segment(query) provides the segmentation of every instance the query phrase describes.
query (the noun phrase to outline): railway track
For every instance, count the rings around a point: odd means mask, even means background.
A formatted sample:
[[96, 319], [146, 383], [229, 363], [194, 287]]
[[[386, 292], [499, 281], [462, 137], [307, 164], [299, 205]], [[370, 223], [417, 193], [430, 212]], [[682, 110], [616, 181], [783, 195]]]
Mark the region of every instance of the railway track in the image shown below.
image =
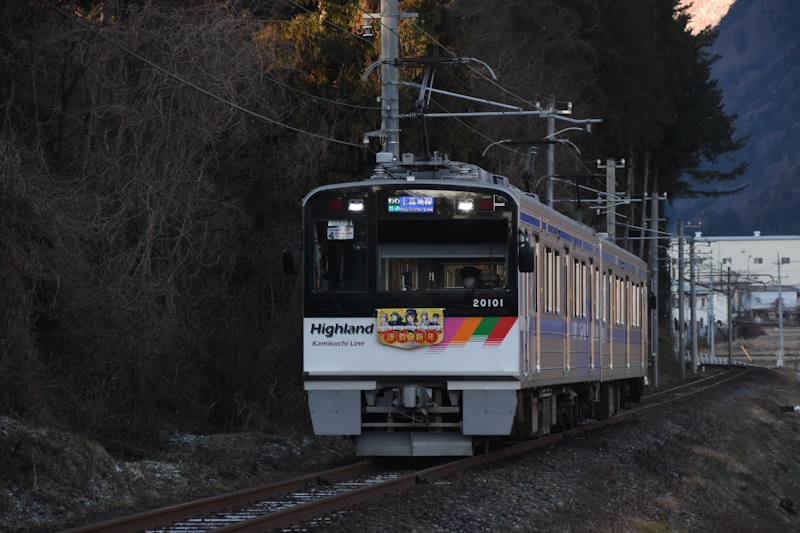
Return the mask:
[[64, 533], [122, 533], [139, 532], [156, 533], [167, 532], [196, 533], [213, 531], [217, 533], [248, 532], [263, 532], [307, 522], [316, 525], [325, 521], [325, 516], [371, 498], [436, 480], [464, 470], [547, 446], [564, 439], [674, 404], [746, 374], [750, 368], [734, 367], [714, 375], [645, 396], [639, 406], [620, 413], [612, 418], [592, 422], [548, 436], [509, 445], [480, 455], [446, 462], [419, 470], [403, 471], [387, 471], [374, 461], [365, 461], [319, 473], [243, 491], [164, 508], [118, 519], [68, 530]]

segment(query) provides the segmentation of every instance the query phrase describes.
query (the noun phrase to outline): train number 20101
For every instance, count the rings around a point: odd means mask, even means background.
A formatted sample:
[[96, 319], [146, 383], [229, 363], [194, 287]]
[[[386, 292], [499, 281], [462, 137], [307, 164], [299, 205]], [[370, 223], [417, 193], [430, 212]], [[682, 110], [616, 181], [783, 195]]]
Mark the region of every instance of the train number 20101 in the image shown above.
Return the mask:
[[473, 301], [473, 307], [476, 308], [478, 307], [483, 308], [494, 308], [503, 307], [503, 298], [495, 298], [491, 299], [483, 298], [474, 298]]

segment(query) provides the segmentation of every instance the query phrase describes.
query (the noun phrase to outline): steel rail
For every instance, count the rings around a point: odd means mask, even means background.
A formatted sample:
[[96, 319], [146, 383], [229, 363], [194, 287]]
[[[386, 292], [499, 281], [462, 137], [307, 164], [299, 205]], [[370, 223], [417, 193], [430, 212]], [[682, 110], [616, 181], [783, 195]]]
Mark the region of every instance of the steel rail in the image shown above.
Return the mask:
[[[751, 370], [744, 367], [743, 371], [725, 379], [720, 379], [697, 390], [687, 392], [680, 396], [620, 413], [612, 417], [543, 437], [507, 446], [491, 452], [452, 461], [389, 480], [333, 495], [216, 529], [215, 533], [259, 533], [308, 521], [384, 494], [408, 488], [482, 465], [556, 443], [567, 438], [626, 420], [674, 404], [744, 375]], [[265, 486], [161, 509], [128, 517], [69, 530], [64, 533], [119, 533], [150, 529], [228, 508], [245, 505], [306, 488], [324, 478], [331, 483], [359, 476], [374, 470], [376, 464], [372, 461], [364, 461], [356, 464]], [[648, 400], [664, 395], [726, 375], [726, 372], [648, 396]]]
[[[637, 408], [618, 415], [559, 433], [509, 446], [487, 453], [453, 461], [391, 480], [307, 503], [215, 530], [216, 533], [258, 533], [278, 528], [283, 528], [317, 518], [327, 513], [335, 512], [360, 502], [391, 492], [411, 487], [421, 482], [426, 482], [445, 477], [454, 473], [499, 460], [521, 454], [534, 449], [550, 445], [578, 434], [621, 422], [628, 419], [676, 403], [748, 373], [749, 368], [743, 372], [694, 391], [689, 392], [679, 397], [654, 404]], [[692, 382], [697, 385], [707, 379]], [[680, 386], [665, 392], [671, 392], [684, 386]]]
[[669, 389], [662, 390], [642, 397], [641, 401], [651, 401], [652, 399], [674, 393], [679, 390], [690, 387], [694, 385], [718, 378], [721, 375], [736, 371], [739, 367], [726, 367], [726, 370], [721, 374], [715, 374], [696, 380], [684, 383]]
[[355, 464], [337, 468], [319, 473], [245, 490], [145, 512], [130, 516], [67, 530], [62, 533], [127, 533], [164, 526], [177, 521], [185, 520], [222, 509], [245, 505], [261, 500], [272, 498], [303, 489], [310, 484], [316, 484], [322, 477], [331, 482], [352, 478], [374, 470], [376, 464], [372, 461], [363, 461]]

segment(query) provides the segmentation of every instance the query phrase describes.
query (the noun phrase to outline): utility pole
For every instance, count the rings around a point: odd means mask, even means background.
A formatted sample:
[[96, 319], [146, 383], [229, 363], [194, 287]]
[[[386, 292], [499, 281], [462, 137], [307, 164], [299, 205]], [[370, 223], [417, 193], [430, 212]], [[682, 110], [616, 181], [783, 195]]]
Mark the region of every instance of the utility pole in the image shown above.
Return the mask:
[[731, 275], [730, 266], [728, 266], [727, 273], [727, 302], [728, 324], [728, 363], [732, 365], [733, 361], [732, 340], [733, 336], [732, 331], [733, 326], [732, 313], [732, 298]]
[[780, 346], [777, 359], [777, 367], [784, 367], [784, 342], [783, 319], [782, 289], [781, 266], [781, 257], [778, 253], [778, 311], [779, 324]]
[[[546, 205], [553, 209], [554, 199], [554, 188], [553, 177], [555, 173], [554, 168], [554, 145], [550, 143], [547, 147], [546, 158]], [[546, 139], [551, 139], [555, 132], [555, 117], [551, 114], [555, 112], [555, 104], [554, 95], [551, 95], [546, 109], [551, 113], [546, 120], [547, 124], [547, 135]]]
[[683, 219], [678, 219], [678, 271], [679, 285], [678, 289], [679, 323], [679, 351], [680, 373], [680, 379], [685, 380], [685, 323], [684, 268], [684, 254], [683, 250], [684, 240], [684, 223]]
[[[382, 121], [381, 128], [386, 139], [386, 146], [384, 150], [393, 154], [394, 160], [399, 160], [400, 149], [399, 142], [399, 91], [398, 82], [399, 78], [397, 66], [388, 62], [381, 65], [381, 117]], [[381, 0], [381, 59], [388, 61], [398, 59], [398, 0]]]
[[381, 34], [381, 95], [380, 99], [381, 113], [381, 129], [375, 132], [371, 132], [365, 135], [365, 144], [368, 137], [381, 135], [382, 152], [389, 152], [395, 161], [399, 160], [400, 152], [399, 74], [397, 65], [399, 46], [398, 19], [418, 17], [417, 13], [400, 13], [398, 6], [398, 0], [381, 0], [381, 13], [364, 14], [363, 18], [369, 22], [373, 20], [380, 20]]
[[658, 323], [658, 280], [659, 276], [658, 259], [659, 198], [657, 193], [654, 193], [651, 198], [651, 232], [650, 259], [649, 263], [651, 275], [650, 286], [655, 299], [655, 307], [651, 311], [651, 349], [653, 364], [653, 386], [658, 388], [658, 338], [659, 334]]
[[608, 205], [606, 212], [606, 231], [609, 239], [613, 241], [616, 233], [616, 185], [615, 172], [617, 168], [624, 168], [626, 159], [622, 158], [618, 164], [614, 158], [607, 158], [605, 166], [601, 165], [599, 159], [596, 166], [600, 169], [606, 168], [606, 193]]
[[708, 318], [709, 334], [708, 336], [712, 360], [715, 356], [715, 336], [716, 322], [714, 318], [714, 302], [713, 273], [713, 271], [710, 278], [712, 283], [710, 283], [711, 289], [709, 293], [709, 305]]
[[691, 340], [692, 351], [691, 354], [692, 374], [697, 374], [698, 345], [697, 318], [696, 313], [696, 281], [695, 258], [695, 238], [689, 237], [690, 251], [690, 304]]

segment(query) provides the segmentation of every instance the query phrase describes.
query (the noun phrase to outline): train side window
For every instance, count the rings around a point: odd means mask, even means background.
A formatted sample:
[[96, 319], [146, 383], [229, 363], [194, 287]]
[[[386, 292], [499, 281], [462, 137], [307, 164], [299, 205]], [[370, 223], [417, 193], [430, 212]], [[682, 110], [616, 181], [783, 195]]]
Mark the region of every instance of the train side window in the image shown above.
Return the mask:
[[560, 256], [559, 252], [545, 246], [545, 262], [544, 271], [545, 275], [544, 288], [544, 297], [545, 311], [552, 314], [560, 314], [561, 310], [561, 292], [563, 289]]
[[585, 262], [575, 258], [573, 265], [573, 297], [574, 301], [573, 310], [573, 316], [577, 318], [584, 318], [587, 316], [586, 307], [586, 302], [587, 298], [586, 289], [587, 267]]
[[606, 308], [604, 311], [608, 316], [607, 320], [609, 325], [613, 324], [615, 319], [614, 310], [615, 306], [614, 297], [615, 292], [614, 289], [614, 277], [610, 269], [608, 273], [608, 278], [606, 286], [607, 292]]
[[643, 285], [638, 283], [637, 288], [637, 327], [642, 329], [643, 323], [643, 311], [645, 307], [643, 302], [644, 292]]
[[603, 323], [608, 323], [609, 319], [610, 300], [609, 291], [609, 277], [608, 273], [604, 271], [602, 274], [601, 291], [601, 302], [600, 304], [602, 308], [602, 319]]
[[585, 261], [580, 261], [577, 265], [577, 269], [579, 273], [578, 289], [580, 298], [576, 300], [578, 305], [576, 315], [578, 317], [583, 318], [587, 318], [587, 300], [588, 302], [587, 286], [588, 270]]
[[610, 303], [609, 314], [609, 323], [616, 325], [618, 324], [618, 317], [617, 313], [618, 301], [617, 296], [618, 296], [616, 280], [618, 279], [611, 273], [609, 273], [609, 281], [610, 285], [609, 290]]
[[601, 278], [599, 268], [595, 266], [593, 270], [594, 279], [592, 284], [593, 286], [593, 310], [594, 316], [597, 321], [601, 321], [601, 309], [599, 300], [600, 296], [600, 286]]
[[591, 265], [587, 265], [584, 261], [582, 263], [584, 294], [584, 298], [582, 301], [582, 318], [591, 318], [591, 309], [590, 305], [591, 301]]
[[630, 282], [627, 277], [622, 281], [623, 297], [624, 306], [622, 316], [622, 321], [623, 325], [630, 323], [628, 314], [630, 307], [629, 303], [630, 293]]
[[572, 282], [571, 286], [572, 298], [569, 304], [569, 311], [572, 317], [579, 317], [579, 300], [580, 296], [579, 287], [579, 260], [573, 258], [572, 265]]
[[549, 248], [545, 247], [544, 288], [544, 310], [549, 313], [553, 313], [553, 251]]
[[554, 313], [560, 315], [562, 312], [562, 302], [564, 297], [563, 295], [566, 291], [566, 261], [562, 265], [560, 252], [555, 252], [555, 306]]
[[634, 284], [634, 293], [633, 302], [635, 307], [633, 312], [634, 324], [635, 328], [641, 328], [643, 323], [642, 314], [644, 308], [643, 303], [643, 293], [644, 293], [642, 284]]
[[534, 270], [530, 278], [531, 282], [530, 287], [530, 308], [534, 313], [538, 310], [539, 280], [539, 272], [541, 263], [540, 258], [540, 249], [538, 239], [535, 235], [532, 244], [534, 251]]

